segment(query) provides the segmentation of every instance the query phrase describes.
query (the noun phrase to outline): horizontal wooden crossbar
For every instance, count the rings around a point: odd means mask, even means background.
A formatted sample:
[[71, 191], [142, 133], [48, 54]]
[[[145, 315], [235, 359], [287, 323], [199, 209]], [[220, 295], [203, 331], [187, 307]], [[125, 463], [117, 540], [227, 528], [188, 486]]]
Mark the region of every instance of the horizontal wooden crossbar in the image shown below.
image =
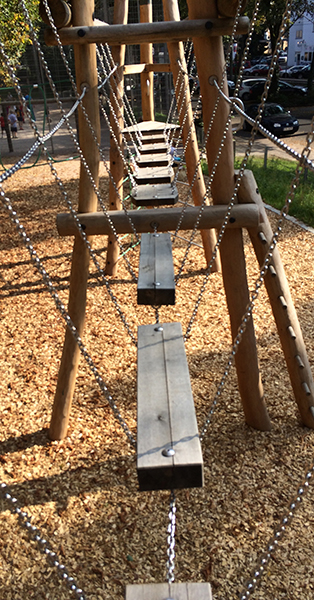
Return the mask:
[[146, 72], [170, 72], [171, 70], [170, 63], [140, 63], [138, 64], [130, 64], [124, 65], [123, 70], [124, 75], [128, 75], [141, 73]]
[[[205, 19], [147, 23], [140, 23], [120, 25], [81, 27], [71, 27], [58, 30], [62, 45], [75, 44], [98, 43], [107, 43], [111, 45], [130, 44], [135, 44], [147, 42], [151, 43], [177, 41], [183, 41], [195, 37], [213, 36], [232, 35], [234, 24], [234, 19], [214, 18], [210, 19]], [[249, 27], [249, 18], [240, 16], [235, 34], [239, 35], [248, 33]], [[45, 33], [45, 41], [48, 46], [57, 45], [57, 41], [52, 31], [48, 29]]]
[[[175, 231], [182, 215], [182, 208], [174, 208], [160, 209], [130, 210], [127, 215], [122, 211], [110, 211], [110, 217], [115, 227], [116, 231], [120, 234], [133, 232], [129, 219], [130, 218], [138, 233], [154, 231], [155, 224], [159, 232]], [[258, 227], [260, 220], [259, 208], [252, 204], [241, 204], [233, 207], [228, 222], [227, 228]], [[78, 215], [82, 226], [87, 235], [109, 235], [112, 231], [106, 215], [100, 211], [93, 213], [82, 213]], [[227, 207], [222, 205], [205, 206], [197, 229], [207, 229], [218, 228], [222, 225]], [[72, 236], [78, 233], [76, 224], [71, 214], [67, 213], [57, 214], [57, 228], [60, 236]], [[192, 230], [199, 214], [199, 207], [187, 207], [180, 225], [180, 230]]]

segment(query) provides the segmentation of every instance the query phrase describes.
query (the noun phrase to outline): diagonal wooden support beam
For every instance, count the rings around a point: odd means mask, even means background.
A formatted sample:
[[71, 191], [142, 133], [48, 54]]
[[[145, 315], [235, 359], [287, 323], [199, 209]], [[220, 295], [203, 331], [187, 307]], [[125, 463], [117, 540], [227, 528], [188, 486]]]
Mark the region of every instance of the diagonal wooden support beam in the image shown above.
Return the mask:
[[[265, 283], [272, 309], [285, 358], [293, 390], [304, 425], [314, 429], [314, 384], [301, 329], [296, 311], [291, 296], [288, 283], [277, 246], [272, 253], [272, 267], [265, 276]], [[258, 206], [262, 215], [262, 220], [258, 228], [249, 228], [248, 230], [259, 264], [262, 265], [267, 255], [273, 237], [273, 233], [252, 171], [246, 171], [242, 180], [238, 195], [239, 202], [252, 202]]]

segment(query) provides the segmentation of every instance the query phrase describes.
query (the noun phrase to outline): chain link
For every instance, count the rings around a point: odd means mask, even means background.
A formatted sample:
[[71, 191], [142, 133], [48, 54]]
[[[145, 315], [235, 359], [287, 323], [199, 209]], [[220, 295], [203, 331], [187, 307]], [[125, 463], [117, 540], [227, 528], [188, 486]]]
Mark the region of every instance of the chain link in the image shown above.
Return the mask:
[[18, 506], [18, 500], [14, 497], [5, 483], [0, 483], [0, 494], [2, 497], [8, 504], [10, 512], [17, 515], [20, 526], [26, 530], [29, 538], [37, 543], [39, 550], [45, 557], [49, 564], [56, 569], [59, 577], [68, 588], [68, 589], [74, 593], [78, 600], [86, 600], [86, 596], [82, 589], [77, 584], [73, 577], [69, 575], [68, 571], [55, 552], [51, 550], [49, 543], [40, 533], [37, 527], [32, 524], [29, 515]]
[[314, 472], [314, 466], [313, 464], [306, 474], [305, 479], [298, 489], [295, 498], [290, 504], [288, 510], [283, 518], [281, 519], [280, 524], [276, 529], [274, 534], [267, 544], [267, 548], [261, 556], [258, 565], [255, 569], [253, 575], [247, 583], [246, 587], [239, 595], [240, 600], [248, 600], [260, 583], [263, 575], [265, 575], [267, 566], [273, 554], [278, 547], [278, 545], [285, 533], [288, 525], [290, 525], [301, 503], [305, 493], [308, 491], [311, 478]]
[[167, 563], [167, 572], [166, 579], [169, 584], [173, 583], [175, 578], [174, 576], [175, 562], [175, 542], [176, 520], [176, 500], [175, 496], [174, 491], [171, 491], [170, 500], [170, 507], [168, 515], [169, 521], [167, 532], [168, 533], [167, 540], [168, 547], [167, 550], [167, 554], [168, 558]]

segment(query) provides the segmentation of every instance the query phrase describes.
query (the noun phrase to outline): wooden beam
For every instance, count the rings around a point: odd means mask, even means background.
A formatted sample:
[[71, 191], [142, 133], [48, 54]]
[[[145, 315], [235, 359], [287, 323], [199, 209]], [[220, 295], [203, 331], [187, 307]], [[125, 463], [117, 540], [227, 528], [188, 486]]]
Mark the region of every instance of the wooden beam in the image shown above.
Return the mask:
[[[154, 120], [154, 77], [153, 72], [145, 70], [140, 74], [141, 86], [141, 92], [142, 114], [143, 121], [150, 121]], [[153, 23], [152, 0], [142, 0], [139, 2], [140, 18], [140, 23]], [[151, 41], [140, 45], [140, 61], [147, 64], [149, 63], [153, 63], [153, 46]]]
[[[193, 202], [197, 206], [202, 205], [206, 192], [206, 188], [200, 160], [197, 137], [195, 127], [190, 94], [189, 79], [186, 74], [188, 69], [186, 63], [183, 42], [168, 42], [167, 46], [175, 84], [175, 88], [180, 125], [182, 130], [182, 136], [188, 180], [191, 186], [193, 182], [192, 193]], [[202, 230], [201, 234], [206, 263], [208, 265], [212, 257], [216, 243], [216, 232], [213, 230]], [[163, 0], [164, 18], [170, 22], [180, 22], [180, 15], [177, 0]], [[213, 261], [212, 272], [216, 272], [221, 270], [219, 252]], [[183, 69], [184, 73], [180, 70]]]
[[[112, 89], [110, 93], [110, 99], [115, 115], [110, 110], [110, 123], [114, 136], [110, 134], [110, 170], [113, 180], [110, 177], [109, 186], [109, 210], [121, 210], [122, 206], [124, 171], [124, 165], [121, 153], [123, 154], [124, 150], [122, 130], [124, 126], [123, 111], [124, 110], [123, 103], [124, 83], [123, 68], [125, 56], [125, 45], [117, 45], [112, 48], [112, 55], [114, 63], [120, 66], [117, 71], [111, 79]], [[108, 242], [106, 266], [106, 274], [116, 276], [119, 256], [119, 244], [112, 232], [108, 238]], [[128, 0], [116, 0], [114, 3], [114, 24], [120, 24], [127, 23], [128, 13]]]
[[139, 266], [137, 289], [137, 304], [142, 305], [160, 306], [163, 305], [175, 305], [175, 286], [171, 239], [169, 233], [142, 233], [141, 240]]
[[209, 583], [173, 583], [171, 584], [165, 583], [159, 584], [141, 584], [127, 585], [125, 600], [164, 600], [168, 599], [179, 600], [212, 600], [211, 587]]
[[[127, 215], [122, 211], [111, 211], [110, 216], [118, 233], [120, 234], [133, 232], [128, 216], [134, 225], [138, 233], [143, 233], [154, 230], [155, 223], [159, 232], [175, 231], [182, 214], [182, 208], [168, 208], [163, 209], [130, 210]], [[258, 207], [251, 204], [233, 206], [227, 227], [233, 229], [247, 227], [258, 227], [260, 215]], [[85, 232], [89, 235], [107, 235], [111, 230], [106, 216], [102, 211], [91, 214], [78, 215]], [[226, 206], [209, 206], [204, 208], [198, 227], [203, 229], [212, 228], [219, 228], [223, 224]], [[62, 213], [57, 216], [57, 227], [59, 235], [64, 236], [79, 235], [73, 217], [68, 213]], [[187, 207], [180, 226], [180, 230], [193, 230], [199, 211], [198, 207]]]
[[[67, 327], [58, 379], [51, 420], [49, 435], [51, 439], [61, 439], [66, 436], [80, 353], [73, 335]], [[73, 249], [68, 310], [69, 314], [77, 328], [79, 336], [82, 336], [85, 318], [87, 284], [89, 273], [89, 251], [82, 239], [76, 236]], [[81, 84], [88, 84], [88, 89], [82, 102], [87, 112], [98, 139], [100, 142], [100, 125], [98, 95], [98, 83], [95, 45], [76, 46], [74, 50], [77, 87], [81, 90]], [[89, 169], [98, 186], [99, 152], [89, 126], [83, 114], [79, 108], [79, 138], [81, 148]], [[97, 197], [89, 177], [81, 162], [80, 174], [78, 211], [86, 213], [97, 209]], [[93, 0], [87, 0], [83, 3], [79, 0], [72, 0], [73, 25], [79, 25], [92, 24], [94, 5]]]
[[[192, 37], [207, 37], [227, 35], [231, 35], [234, 24], [234, 19], [212, 18], [204, 18], [206, 19], [186, 20], [175, 23], [164, 22], [144, 23], [139, 23], [122, 25], [79, 27], [72, 27], [59, 30], [59, 35], [63, 45], [74, 44], [107, 43], [111, 45], [130, 44], [136, 44], [148, 42], [155, 43], [174, 41], [184, 41]], [[240, 17], [236, 33], [240, 35], [248, 33], [249, 27], [249, 19], [246, 17]], [[45, 35], [45, 41], [47, 45], [58, 45], [52, 30], [46, 30]]]
[[[287, 279], [277, 245], [271, 254], [272, 271], [268, 271], [265, 277], [265, 283], [285, 358], [293, 390], [304, 425], [314, 430], [314, 417], [311, 409], [314, 405], [314, 384], [310, 366], [298, 318], [292, 299]], [[262, 221], [257, 228], [249, 228], [249, 234], [260, 265], [262, 265], [268, 252], [273, 237], [273, 233], [252, 171], [245, 171], [238, 194], [239, 202], [252, 202], [259, 207], [262, 215]], [[261, 239], [260, 233], [264, 234]]]
[[203, 463], [187, 362], [185, 352], [181, 324], [173, 322], [139, 326], [138, 333], [137, 427], [137, 468], [140, 490], [176, 489], [203, 486]]
[[[217, 9], [220, 16], [225, 17], [235, 17], [241, 0], [217, 0]], [[242, 0], [241, 13], [243, 13], [246, 7], [247, 2], [246, 0]]]
[[[210, 85], [210, 77], [216, 76], [220, 85], [224, 73], [225, 61], [222, 37], [201, 37], [193, 40], [202, 97], [204, 128], [205, 133], [209, 126], [214, 109], [216, 113], [206, 147], [209, 172], [211, 174], [219, 153], [219, 158], [211, 188], [214, 205], [229, 203], [233, 195], [234, 185], [234, 170], [233, 139], [231, 125], [226, 133], [223, 148], [219, 151], [230, 110], [228, 104], [221, 99], [216, 110], [218, 92], [215, 86]], [[269, 430], [271, 426], [264, 400], [262, 383], [259, 372], [256, 342], [252, 318], [248, 323], [235, 357], [239, 389], [246, 421], [251, 426], [261, 430]], [[242, 233], [239, 229], [234, 231], [228, 230], [224, 234], [220, 247], [223, 279], [230, 318], [232, 340], [235, 339], [244, 314], [250, 299], [246, 273], [246, 266]], [[218, 16], [215, 0], [188, 0], [189, 18], [214, 18]], [[228, 95], [227, 81], [225, 76], [222, 90]]]
[[128, 75], [146, 72], [170, 72], [171, 68], [169, 63], [141, 63], [139, 64], [133, 64], [124, 65], [124, 75]]

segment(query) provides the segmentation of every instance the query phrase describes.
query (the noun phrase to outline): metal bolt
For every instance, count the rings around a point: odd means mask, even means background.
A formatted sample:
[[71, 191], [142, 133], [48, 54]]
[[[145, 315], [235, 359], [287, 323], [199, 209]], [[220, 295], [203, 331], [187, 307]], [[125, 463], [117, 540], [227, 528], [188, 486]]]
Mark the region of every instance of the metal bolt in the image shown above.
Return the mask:
[[171, 457], [175, 455], [175, 450], [172, 448], [166, 448], [162, 450], [162, 455], [166, 457]]
[[154, 328], [154, 331], [158, 332], [162, 332], [163, 331], [163, 327], [161, 326], [157, 326], [159, 327]]

